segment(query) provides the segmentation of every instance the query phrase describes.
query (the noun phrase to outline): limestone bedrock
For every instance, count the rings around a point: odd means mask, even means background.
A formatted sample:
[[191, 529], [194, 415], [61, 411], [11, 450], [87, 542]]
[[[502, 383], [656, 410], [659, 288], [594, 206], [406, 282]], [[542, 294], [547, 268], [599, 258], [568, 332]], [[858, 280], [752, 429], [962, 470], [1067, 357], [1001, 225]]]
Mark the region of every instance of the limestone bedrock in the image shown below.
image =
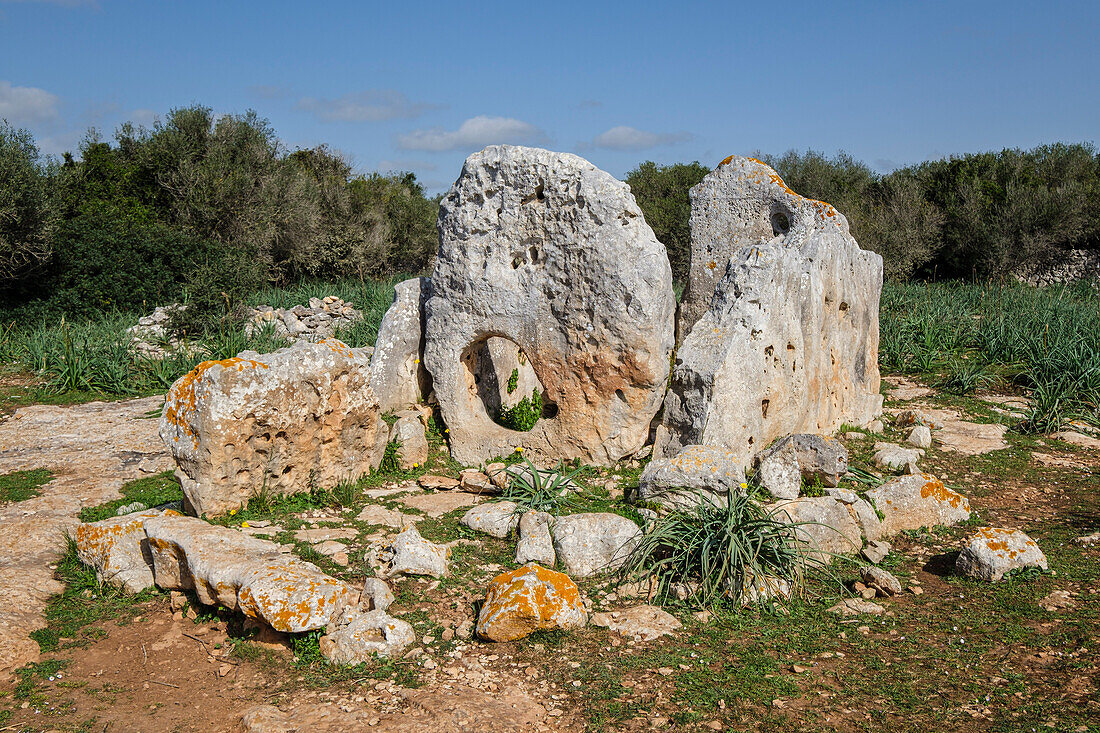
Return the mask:
[[[440, 246], [426, 309], [425, 361], [449, 432], [451, 455], [461, 463], [473, 466], [523, 447], [534, 461], [544, 464], [575, 458], [605, 466], [641, 448], [663, 397], [674, 338], [675, 299], [667, 253], [646, 222], [627, 185], [578, 156], [525, 147], [491, 146], [467, 158], [460, 176], [441, 203], [439, 220]], [[470, 358], [491, 338], [510, 339], [529, 360], [543, 395], [543, 416], [530, 432], [513, 431], [495, 423], [478, 390]]]
[[867, 425], [881, 412], [880, 378], [877, 360], [882, 264], [880, 255], [862, 250], [850, 234], [845, 217], [829, 204], [804, 198], [789, 190], [774, 170], [755, 159], [730, 156], [691, 190], [692, 253], [688, 287], [679, 311], [679, 348], [654, 456], [669, 457], [690, 443], [722, 447], [742, 455], [743, 463], [781, 436], [802, 433], [830, 435], [844, 424]]

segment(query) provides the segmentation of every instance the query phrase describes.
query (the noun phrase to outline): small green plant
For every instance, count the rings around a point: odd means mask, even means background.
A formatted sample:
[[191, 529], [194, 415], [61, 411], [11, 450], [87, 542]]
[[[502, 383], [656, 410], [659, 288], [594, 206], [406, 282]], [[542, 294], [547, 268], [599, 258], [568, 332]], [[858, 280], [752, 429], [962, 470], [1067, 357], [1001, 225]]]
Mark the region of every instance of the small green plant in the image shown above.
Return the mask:
[[969, 395], [980, 389], [992, 386], [999, 381], [998, 375], [982, 359], [975, 357], [969, 358], [956, 358], [948, 362], [946, 374], [940, 379], [936, 381], [935, 385], [950, 393], [960, 395]]
[[18, 471], [6, 474], [0, 476], [0, 503], [25, 501], [41, 494], [39, 488], [54, 478], [47, 469], [33, 469], [35, 470]]
[[792, 594], [801, 592], [807, 571], [821, 566], [809, 559], [804, 543], [796, 536], [796, 526], [784, 522], [756, 501], [737, 492], [730, 492], [718, 504], [699, 494], [693, 508], [672, 511], [655, 520], [651, 529], [630, 552], [619, 574], [625, 580], [642, 580], [650, 576], [656, 581], [656, 595], [664, 603], [675, 597], [677, 589], [686, 590], [687, 600], [692, 606], [712, 606], [728, 601], [737, 603], [761, 584], [782, 581], [790, 584]]
[[561, 509], [576, 505], [574, 495], [578, 487], [573, 480], [582, 469], [575, 469], [567, 473], [563, 462], [559, 462], [557, 468], [552, 470], [540, 470], [528, 459], [524, 459], [524, 468], [508, 469], [509, 480], [503, 494], [504, 499], [515, 502], [517, 506], [516, 512], [541, 511], [557, 514]]
[[507, 382], [507, 392], [509, 395], [515, 392], [518, 387], [519, 372], [518, 368], [514, 368], [511, 373]]
[[82, 522], [95, 522], [115, 516], [119, 507], [137, 502], [151, 508], [183, 499], [183, 494], [179, 481], [170, 470], [157, 475], [129, 482], [122, 487], [121, 491], [123, 498], [93, 507], [86, 507], [81, 510], [79, 517]]
[[811, 481], [803, 481], [802, 491], [801, 492], [803, 496], [812, 497], [821, 497], [825, 495], [825, 489], [821, 475], [815, 475]]
[[543, 399], [537, 389], [532, 391], [531, 396], [522, 398], [517, 404], [512, 407], [500, 408], [496, 422], [504, 427], [518, 431], [527, 432], [531, 430], [541, 417], [543, 408]]

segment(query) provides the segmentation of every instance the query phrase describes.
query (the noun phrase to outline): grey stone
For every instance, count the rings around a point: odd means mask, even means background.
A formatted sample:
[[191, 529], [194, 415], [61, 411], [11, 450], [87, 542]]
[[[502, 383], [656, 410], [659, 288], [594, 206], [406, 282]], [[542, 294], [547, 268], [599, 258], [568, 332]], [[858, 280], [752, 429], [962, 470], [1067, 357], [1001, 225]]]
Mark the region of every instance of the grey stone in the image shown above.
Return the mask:
[[426, 436], [425, 428], [419, 417], [404, 416], [398, 418], [391, 429], [390, 436], [390, 441], [397, 441], [399, 445], [397, 453], [402, 468], [406, 470], [426, 464], [429, 448]]
[[845, 599], [826, 610], [831, 613], [835, 613], [844, 617], [859, 615], [882, 615], [885, 611], [884, 607], [871, 601], [857, 598]]
[[862, 555], [870, 562], [877, 564], [882, 562], [891, 550], [891, 546], [889, 542], [874, 540], [869, 540], [862, 551]]
[[386, 578], [400, 574], [423, 575], [440, 578], [446, 575], [448, 566], [449, 548], [425, 540], [419, 533], [415, 526], [408, 526], [392, 542], [392, 557], [391, 564], [385, 574]]
[[964, 575], [989, 582], [996, 582], [1003, 578], [1006, 573], [1029, 567], [1035, 567], [1044, 571], [1048, 570], [1048, 561], [1038, 544], [1026, 534], [1018, 530], [989, 527], [980, 528], [968, 538], [965, 546], [959, 555], [956, 564], [957, 570]]
[[903, 530], [942, 525], [950, 526], [970, 518], [970, 506], [965, 497], [945, 487], [940, 480], [930, 474], [913, 474], [892, 479], [865, 493], [877, 510], [883, 514], [882, 529], [884, 535], [889, 536]]
[[157, 510], [142, 510], [96, 522], [78, 524], [73, 537], [80, 562], [95, 568], [98, 581], [123, 589], [126, 593], [136, 593], [154, 586], [154, 577], [144, 525], [144, 519], [161, 516], [165, 513]]
[[629, 519], [615, 514], [605, 513], [582, 513], [555, 518], [551, 528], [554, 549], [567, 574], [573, 577], [585, 577], [616, 569], [621, 566], [635, 546], [641, 535], [641, 529]]
[[721, 497], [732, 491], [743, 492], [742, 486], [745, 482], [744, 469], [731, 452], [724, 449], [698, 445], [686, 447], [671, 458], [654, 458], [639, 477], [638, 498], [644, 501], [653, 501], [672, 507], [694, 507], [701, 498], [711, 501], [724, 501]]
[[907, 437], [907, 442], [912, 445], [925, 450], [931, 448], [932, 442], [932, 438], [930, 428], [925, 425], [917, 425], [911, 429]]
[[519, 519], [518, 506], [515, 502], [507, 501], [499, 501], [480, 505], [472, 508], [461, 518], [460, 523], [472, 529], [486, 533], [494, 537], [503, 539], [518, 527]]
[[762, 462], [770, 459], [773, 455], [793, 450], [802, 478], [811, 483], [819, 482], [828, 487], [837, 487], [840, 478], [848, 471], [848, 451], [838, 440], [821, 435], [807, 434], [796, 434], [782, 438], [760, 454], [759, 459]]
[[875, 452], [872, 458], [873, 463], [880, 469], [891, 471], [908, 470], [912, 466], [916, 466], [918, 460], [924, 455], [924, 451], [918, 448], [906, 448], [893, 444], [882, 442], [876, 442], [874, 447]]
[[383, 413], [394, 412], [416, 405], [431, 392], [430, 377], [422, 362], [423, 326], [423, 308], [432, 288], [430, 278], [414, 278], [396, 284], [393, 303], [381, 320], [370, 367], [372, 383], [379, 401], [380, 409]]
[[516, 551], [515, 562], [521, 566], [529, 562], [534, 562], [549, 568], [553, 568], [556, 558], [552, 538], [549, 526], [552, 519], [551, 515], [545, 512], [528, 511], [521, 516], [518, 523], [519, 533], [519, 539]]
[[[605, 466], [642, 448], [664, 393], [673, 341], [675, 299], [667, 256], [626, 186], [577, 156], [521, 147], [492, 146], [467, 158], [461, 175], [439, 206], [440, 247], [426, 309], [426, 339], [424, 356], [449, 434], [452, 456], [461, 463], [475, 465], [522, 447], [539, 463], [575, 458]], [[544, 417], [528, 432], [513, 431], [496, 424], [474, 386], [475, 356], [490, 336], [511, 340], [528, 358], [544, 391]]]
[[387, 582], [379, 578], [369, 577], [365, 579], [359, 604], [359, 611], [386, 611], [391, 606], [395, 599], [394, 593]]
[[864, 584], [869, 587], [877, 590], [882, 595], [887, 595], [892, 596], [899, 595], [902, 591], [902, 587], [900, 581], [892, 574], [884, 569], [872, 566], [865, 566], [860, 569], [860, 573]]
[[755, 477], [757, 482], [774, 497], [778, 499], [797, 499], [801, 490], [801, 472], [798, 460], [798, 455], [794, 445], [788, 442], [776, 450], [763, 453], [757, 457], [757, 464]]
[[332, 663], [339, 665], [354, 665], [370, 661], [376, 656], [395, 658], [416, 641], [415, 631], [409, 623], [392, 617], [382, 610], [362, 612], [353, 608], [345, 608], [332, 628], [328, 629], [328, 633], [319, 639], [321, 654]]
[[592, 625], [605, 628], [636, 640], [651, 641], [661, 637], [671, 635], [682, 627], [681, 622], [666, 611], [658, 607], [649, 605], [642, 605], [620, 610], [592, 614], [590, 621]]
[[777, 517], [797, 526], [795, 530], [796, 536], [807, 544], [810, 551], [815, 555], [820, 557], [829, 554], [844, 554], [858, 551], [862, 546], [861, 530], [845, 505], [830, 497], [823, 497], [804, 497], [794, 500], [775, 503], [775, 508]]

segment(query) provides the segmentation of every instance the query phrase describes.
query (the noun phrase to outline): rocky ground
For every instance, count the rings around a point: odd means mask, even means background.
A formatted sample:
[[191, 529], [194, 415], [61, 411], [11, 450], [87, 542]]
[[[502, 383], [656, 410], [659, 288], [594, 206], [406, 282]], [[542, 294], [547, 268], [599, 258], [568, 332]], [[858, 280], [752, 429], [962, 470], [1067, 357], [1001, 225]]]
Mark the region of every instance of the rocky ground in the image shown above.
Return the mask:
[[[471, 637], [475, 611], [491, 578], [514, 565], [515, 539], [496, 539], [458, 524], [466, 509], [487, 499], [460, 489], [428, 490], [417, 481], [425, 469], [373, 477], [338, 495], [304, 497], [247, 509], [215, 521], [275, 541], [335, 576], [361, 585], [367, 563], [411, 518], [426, 539], [452, 547], [447, 577], [395, 580], [391, 614], [412, 624], [418, 641], [400, 659], [334, 669], [319, 656], [315, 635], [288, 637], [247, 627], [238, 615], [197, 604], [193, 597], [149, 591], [127, 600], [75, 573], [63, 538], [84, 508], [130, 500], [133, 480], [158, 476], [168, 465], [156, 433], [159, 399], [65, 407], [25, 406], [0, 423], [0, 474], [45, 468], [52, 477], [33, 498], [0, 504], [0, 670], [20, 672], [0, 686], [0, 730], [541, 730], [813, 730], [1090, 731], [1100, 715], [1097, 699], [1100, 544], [1078, 540], [1100, 530], [1100, 450], [1083, 425], [1055, 437], [1022, 436], [1007, 429], [1025, 403], [1013, 395], [945, 396], [909, 379], [891, 378], [887, 401], [887, 440], [904, 445], [909, 431], [893, 421], [902, 411], [919, 409], [939, 425], [920, 465], [969, 498], [976, 515], [964, 526], [902, 532], [881, 564], [901, 580], [903, 593], [877, 601], [884, 613], [843, 617], [825, 611], [849, 592], [838, 583], [817, 585], [785, 613], [669, 608], [680, 628], [640, 612], [642, 626], [628, 624], [644, 601], [601, 579], [580, 581], [593, 611], [615, 630], [593, 625], [574, 632], [541, 632], [517, 641], [490, 644]], [[1050, 573], [1030, 572], [993, 585], [960, 577], [952, 571], [966, 535], [984, 524], [1022, 529], [1038, 542], [1049, 560]], [[586, 469], [575, 479], [587, 490], [581, 511], [628, 512], [621, 495], [638, 481], [639, 465], [626, 463], [613, 471]], [[854, 430], [843, 436], [854, 466], [872, 470], [877, 436]], [[429, 473], [457, 477], [459, 468], [439, 450], [444, 436], [433, 432]], [[838, 579], [850, 587], [859, 574], [857, 565], [837, 565]]]

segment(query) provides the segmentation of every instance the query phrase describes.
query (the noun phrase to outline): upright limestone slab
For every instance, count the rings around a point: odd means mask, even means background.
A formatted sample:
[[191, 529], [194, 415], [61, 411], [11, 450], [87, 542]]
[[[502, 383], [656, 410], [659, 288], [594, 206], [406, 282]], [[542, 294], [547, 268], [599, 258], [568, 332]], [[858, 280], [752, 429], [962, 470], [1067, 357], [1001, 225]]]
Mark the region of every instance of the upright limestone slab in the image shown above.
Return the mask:
[[430, 392], [430, 380], [422, 363], [423, 319], [423, 308], [431, 287], [430, 278], [413, 278], [396, 284], [393, 303], [385, 314], [380, 324], [370, 365], [370, 380], [379, 403], [381, 413], [395, 412], [414, 406]]
[[353, 480], [379, 464], [385, 444], [377, 439], [380, 424], [378, 405], [369, 380], [369, 350], [353, 349], [333, 338], [314, 344], [302, 342], [269, 354], [246, 352], [228, 360], [204, 362], [174, 384], [167, 395], [159, 432], [178, 466], [177, 471], [189, 508], [197, 514], [219, 514], [244, 505], [250, 496], [262, 492], [276, 495], [308, 490], [314, 485], [332, 486], [347, 478]]
[[[439, 223], [441, 243], [426, 310], [425, 360], [448, 429], [452, 455], [461, 463], [474, 464], [524, 448], [532, 458], [544, 463], [577, 457], [589, 463], [608, 464], [641, 447], [663, 397], [674, 334], [674, 296], [668, 258], [626, 185], [577, 156], [524, 147], [494, 146], [468, 157], [460, 176], [441, 205]], [[492, 336], [510, 340], [527, 356], [543, 392], [543, 417], [530, 432], [514, 432], [495, 423], [480, 393], [472, 358]]]
[[692, 259], [689, 285], [679, 313], [680, 344], [655, 455], [669, 457], [690, 444], [714, 445], [740, 454], [745, 462], [776, 439], [794, 433], [831, 434], [843, 424], [865, 425], [881, 411], [877, 358], [879, 297], [882, 283], [882, 260], [877, 254], [861, 250], [849, 233], [846, 219], [829, 204], [806, 199], [791, 191], [771, 168], [752, 158], [729, 157], [692, 190]]

